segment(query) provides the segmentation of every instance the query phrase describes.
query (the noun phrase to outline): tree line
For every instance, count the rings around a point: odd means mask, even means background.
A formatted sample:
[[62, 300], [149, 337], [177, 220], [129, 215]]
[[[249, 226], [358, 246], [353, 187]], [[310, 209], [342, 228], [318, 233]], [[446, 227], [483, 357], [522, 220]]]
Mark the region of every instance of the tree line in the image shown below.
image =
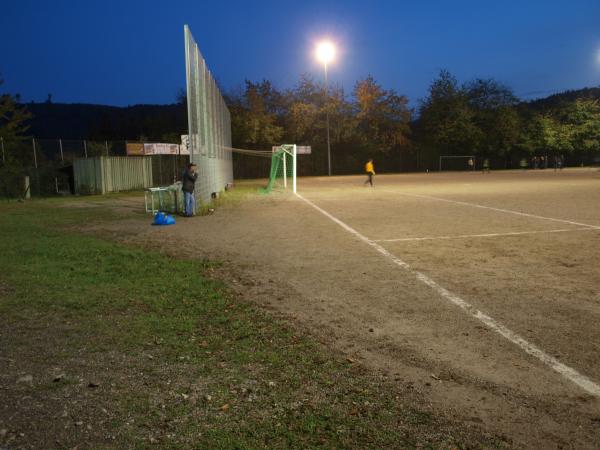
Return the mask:
[[233, 144], [246, 148], [269, 148], [273, 143], [286, 142], [313, 146], [313, 154], [307, 167], [298, 166], [308, 174], [322, 174], [326, 172], [326, 113], [329, 112], [333, 171], [338, 174], [357, 173], [366, 159], [374, 158], [383, 171], [426, 170], [436, 168], [440, 155], [473, 155], [478, 160], [489, 159], [495, 168], [516, 168], [523, 157], [560, 155], [574, 163], [581, 161], [592, 162], [600, 153], [600, 88], [588, 89], [529, 103], [520, 101], [511, 88], [493, 79], [476, 78], [460, 84], [450, 72], [442, 70], [429, 86], [426, 97], [411, 108], [406, 96], [384, 88], [371, 76], [358, 80], [348, 95], [341, 86], [334, 86], [326, 92], [325, 87], [308, 75], [303, 75], [293, 89], [279, 91], [267, 80], [256, 82], [246, 81], [243, 93], [227, 96], [232, 118]]
[[[365, 159], [373, 158], [379, 171], [406, 171], [436, 169], [440, 155], [475, 155], [477, 162], [487, 157], [492, 163], [492, 168], [517, 168], [519, 160], [536, 155], [563, 155], [570, 164], [590, 163], [600, 152], [600, 87], [573, 91], [530, 102], [520, 101], [511, 88], [496, 80], [477, 78], [461, 83], [448, 71], [442, 70], [430, 84], [425, 97], [411, 107], [405, 95], [384, 87], [371, 76], [358, 80], [348, 93], [339, 84], [328, 88], [309, 75], [302, 75], [291, 89], [279, 90], [269, 80], [247, 81], [239, 92], [224, 95], [231, 113], [233, 147], [267, 150], [273, 145], [287, 143], [312, 146], [313, 155], [303, 156], [299, 165], [300, 175], [319, 175], [327, 173], [326, 130], [325, 114], [329, 115], [333, 174], [345, 174], [361, 172]], [[0, 94], [0, 134], [6, 145], [25, 136], [120, 140], [151, 140], [176, 141], [187, 131], [186, 96], [180, 93], [177, 103], [170, 105], [139, 105], [123, 108], [95, 105], [68, 105], [51, 103], [19, 104], [14, 96]], [[242, 158], [236, 161], [237, 176], [264, 176], [264, 167]]]

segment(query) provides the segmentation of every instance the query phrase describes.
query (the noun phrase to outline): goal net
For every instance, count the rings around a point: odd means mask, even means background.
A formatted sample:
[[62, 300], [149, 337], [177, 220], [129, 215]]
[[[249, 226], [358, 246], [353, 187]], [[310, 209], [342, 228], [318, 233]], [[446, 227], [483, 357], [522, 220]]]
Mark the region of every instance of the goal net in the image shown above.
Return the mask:
[[296, 145], [290, 144], [275, 146], [270, 151], [264, 150], [258, 150], [242, 149], [230, 147], [222, 147], [225, 151], [233, 155], [234, 170], [236, 178], [262, 178], [267, 177], [267, 182], [265, 187], [260, 190], [263, 193], [269, 193], [275, 190], [281, 190], [288, 189], [296, 193], [296, 167], [297, 161], [296, 157], [297, 149]]
[[278, 147], [274, 147], [271, 159], [271, 165], [268, 183], [264, 191], [268, 193], [275, 189], [291, 189], [295, 194], [296, 190], [296, 145], [283, 145]]
[[450, 171], [454, 171], [475, 170], [475, 156], [471, 155], [460, 155], [456, 156], [452, 155], [444, 155], [439, 157], [439, 171], [445, 170]]

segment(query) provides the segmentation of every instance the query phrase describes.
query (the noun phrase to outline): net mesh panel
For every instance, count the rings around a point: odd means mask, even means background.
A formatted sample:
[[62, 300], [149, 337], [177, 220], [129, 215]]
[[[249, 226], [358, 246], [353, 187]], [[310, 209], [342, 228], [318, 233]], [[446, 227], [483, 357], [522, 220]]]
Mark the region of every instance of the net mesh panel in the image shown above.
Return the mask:
[[293, 178], [293, 167], [294, 159], [291, 153], [282, 149], [273, 153], [271, 160], [271, 165], [268, 183], [263, 192], [266, 193], [270, 193], [274, 189], [292, 188]]
[[233, 183], [233, 176], [232, 153], [223, 149], [231, 146], [231, 120], [229, 111], [214, 79], [207, 67], [206, 62], [203, 58], [188, 26], [184, 26], [186, 58], [186, 71], [190, 157], [190, 161], [198, 165], [198, 177], [195, 191], [196, 199], [199, 204], [206, 204], [210, 202], [212, 193], [222, 191], [228, 183]]

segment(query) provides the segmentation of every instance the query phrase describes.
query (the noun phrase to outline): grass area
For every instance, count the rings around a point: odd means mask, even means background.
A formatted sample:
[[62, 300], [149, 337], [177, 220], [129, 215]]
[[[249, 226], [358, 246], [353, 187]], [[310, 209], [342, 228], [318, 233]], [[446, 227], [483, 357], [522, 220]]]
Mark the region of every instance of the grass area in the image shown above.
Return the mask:
[[[84, 206], [91, 201], [62, 199], [0, 205], [0, 343], [0, 393], [0, 446], [15, 447], [58, 448], [80, 446], [98, 448], [302, 448], [476, 448], [505, 447], [503, 442], [480, 431], [442, 419], [416, 403], [417, 396], [408, 387], [366, 370], [291, 327], [231, 295], [225, 284], [204, 276], [215, 262], [175, 259], [153, 251], [128, 247], [74, 231], [74, 225], [119, 220], [106, 199], [94, 199], [94, 206]], [[247, 194], [242, 191], [231, 198], [236, 202]], [[65, 207], [71, 202], [82, 202], [82, 207]]]

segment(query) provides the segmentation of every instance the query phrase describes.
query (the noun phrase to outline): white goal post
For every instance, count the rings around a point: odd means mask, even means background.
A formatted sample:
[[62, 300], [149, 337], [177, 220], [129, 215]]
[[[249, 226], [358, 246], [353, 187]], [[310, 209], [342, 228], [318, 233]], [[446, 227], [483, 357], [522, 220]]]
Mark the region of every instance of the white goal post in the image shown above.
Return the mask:
[[475, 166], [475, 156], [473, 155], [443, 155], [439, 157], [439, 169], [440, 173], [442, 171], [443, 161], [445, 159], [462, 159], [460, 158], [467, 160], [464, 162], [468, 165], [469, 158], [473, 161], [473, 165], [469, 168], [473, 170], [474, 170]]
[[[297, 148], [296, 144], [286, 144], [284, 145], [276, 146], [272, 147], [273, 153], [279, 152], [283, 152], [284, 156], [281, 161], [282, 165], [281, 175], [283, 180], [283, 185], [284, 189], [287, 189], [288, 181], [289, 177], [292, 185], [293, 194], [297, 192], [297, 186], [296, 182], [297, 176]], [[291, 158], [291, 167], [288, 166], [288, 157], [285, 156], [287, 155]]]

